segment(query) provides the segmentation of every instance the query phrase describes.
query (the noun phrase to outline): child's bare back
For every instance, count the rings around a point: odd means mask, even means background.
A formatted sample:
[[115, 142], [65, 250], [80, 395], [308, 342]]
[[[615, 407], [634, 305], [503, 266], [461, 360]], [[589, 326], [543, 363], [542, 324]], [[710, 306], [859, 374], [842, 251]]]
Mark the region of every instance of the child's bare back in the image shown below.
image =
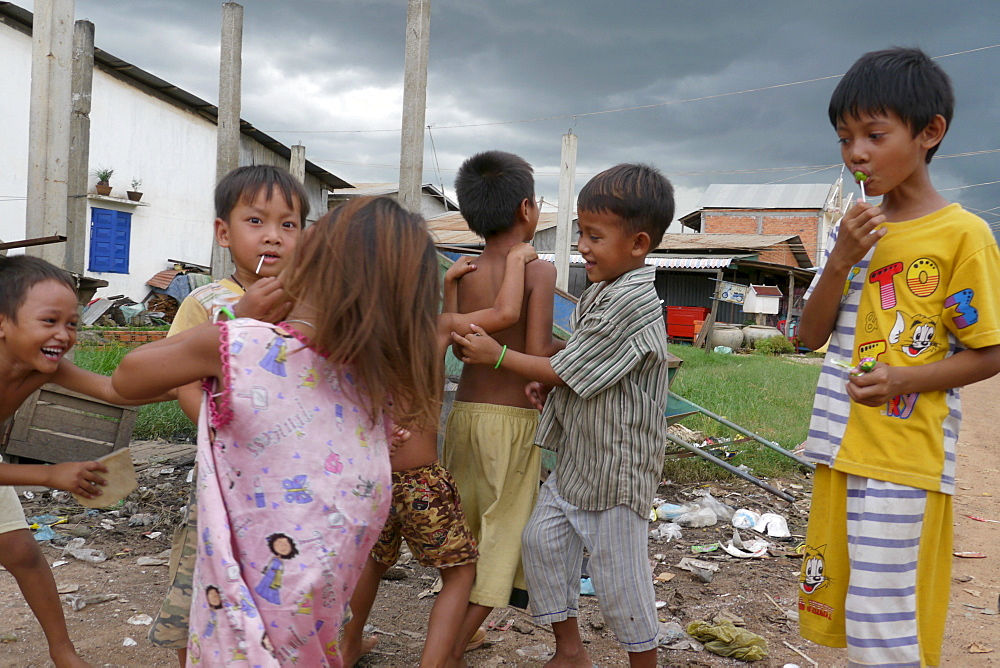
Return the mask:
[[[514, 325], [491, 335], [502, 345], [532, 355], [549, 355], [552, 342], [552, 321], [555, 274], [555, 267], [547, 262], [535, 261], [525, 267], [525, 285], [520, 317]], [[455, 400], [474, 403], [485, 403], [527, 408], [533, 408], [524, 391], [527, 379], [505, 369], [495, 369], [481, 365], [465, 365]], [[506, 249], [491, 249], [488, 243], [486, 249], [475, 261], [478, 270], [463, 277], [458, 286], [458, 310], [462, 313], [470, 313], [493, 305], [503, 279], [506, 262]]]

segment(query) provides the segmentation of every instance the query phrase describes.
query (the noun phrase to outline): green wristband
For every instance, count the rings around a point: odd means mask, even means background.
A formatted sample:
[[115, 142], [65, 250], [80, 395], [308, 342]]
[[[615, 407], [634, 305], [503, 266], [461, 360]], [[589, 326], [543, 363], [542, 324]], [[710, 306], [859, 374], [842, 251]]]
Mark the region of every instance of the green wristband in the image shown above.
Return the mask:
[[502, 362], [504, 358], [508, 346], [504, 344], [501, 354], [496, 363], [494, 367], [494, 369], [499, 369]]

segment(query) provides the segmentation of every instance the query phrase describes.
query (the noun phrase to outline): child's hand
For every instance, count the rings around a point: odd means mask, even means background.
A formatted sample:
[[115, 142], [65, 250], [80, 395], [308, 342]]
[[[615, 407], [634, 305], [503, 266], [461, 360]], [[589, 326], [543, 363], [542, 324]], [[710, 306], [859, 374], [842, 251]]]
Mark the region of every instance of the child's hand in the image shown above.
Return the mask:
[[508, 259], [509, 261], [512, 257], [521, 260], [525, 265], [537, 259], [537, 253], [533, 246], [527, 243], [522, 242], [511, 247], [508, 253]]
[[899, 368], [888, 365], [882, 362], [878, 362], [872, 371], [850, 376], [847, 386], [847, 392], [852, 400], [863, 405], [873, 407], [881, 406], [897, 395], [903, 393], [899, 383]]
[[445, 281], [457, 281], [466, 274], [476, 270], [477, 266], [473, 262], [473, 258], [468, 256], [462, 256], [449, 267], [444, 277]]
[[451, 335], [453, 341], [461, 347], [461, 353], [460, 358], [463, 363], [472, 364], [484, 364], [495, 365], [499, 359], [503, 348], [479, 326], [471, 324], [472, 333], [466, 336], [462, 336], [453, 331]]
[[392, 457], [397, 451], [398, 447], [410, 439], [413, 434], [408, 430], [398, 426], [394, 426], [389, 441], [389, 456]]
[[107, 468], [101, 463], [94, 461], [88, 462], [73, 462], [57, 464], [50, 466], [46, 486], [74, 493], [87, 498], [94, 498], [101, 494], [99, 487], [108, 484], [96, 471], [106, 472]]
[[260, 279], [247, 289], [243, 297], [234, 305], [233, 310], [237, 317], [247, 317], [271, 323], [279, 322], [287, 316], [293, 305], [285, 291], [278, 277], [267, 277]]
[[542, 411], [548, 395], [553, 386], [546, 385], [540, 382], [532, 381], [525, 386], [525, 392], [531, 403], [537, 410]]
[[831, 252], [831, 256], [835, 255], [847, 266], [853, 266], [863, 259], [868, 252], [887, 232], [887, 227], [875, 228], [887, 221], [879, 208], [867, 202], [856, 202], [844, 216], [840, 223], [835, 247]]

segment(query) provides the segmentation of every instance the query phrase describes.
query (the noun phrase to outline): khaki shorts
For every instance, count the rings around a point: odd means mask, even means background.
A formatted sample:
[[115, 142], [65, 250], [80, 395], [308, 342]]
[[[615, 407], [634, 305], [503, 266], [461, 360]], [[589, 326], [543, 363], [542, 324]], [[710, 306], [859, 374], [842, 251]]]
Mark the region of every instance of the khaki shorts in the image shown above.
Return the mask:
[[404, 537], [416, 561], [422, 565], [439, 569], [469, 564], [478, 561], [478, 551], [465, 517], [457, 490], [450, 474], [436, 461], [429, 465], [392, 473], [392, 504], [388, 519], [371, 554], [374, 560], [385, 566], [392, 566], [398, 559], [402, 540]]
[[14, 487], [4, 486], [0, 488], [0, 534], [22, 529], [28, 529], [23, 510], [21, 504]]

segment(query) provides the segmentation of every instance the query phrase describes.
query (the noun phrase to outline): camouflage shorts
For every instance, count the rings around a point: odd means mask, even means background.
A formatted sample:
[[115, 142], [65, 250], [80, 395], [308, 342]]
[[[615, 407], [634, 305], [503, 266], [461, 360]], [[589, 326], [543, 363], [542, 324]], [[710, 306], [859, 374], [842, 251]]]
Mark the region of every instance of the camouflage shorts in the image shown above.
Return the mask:
[[457, 489], [450, 473], [438, 463], [393, 473], [392, 506], [385, 526], [371, 554], [373, 559], [386, 566], [392, 566], [398, 558], [402, 541], [404, 537], [413, 555], [421, 565], [437, 568], [453, 567], [476, 562], [479, 558], [476, 543], [466, 521]]
[[[195, 493], [196, 485], [192, 483], [187, 506], [181, 522], [175, 530], [173, 535], [169, 566], [169, 588], [160, 610], [149, 631], [149, 640], [155, 645], [170, 649], [179, 650], [187, 648], [190, 609], [192, 597], [193, 575], [197, 554], [197, 498]], [[196, 480], [197, 470], [194, 474]]]

